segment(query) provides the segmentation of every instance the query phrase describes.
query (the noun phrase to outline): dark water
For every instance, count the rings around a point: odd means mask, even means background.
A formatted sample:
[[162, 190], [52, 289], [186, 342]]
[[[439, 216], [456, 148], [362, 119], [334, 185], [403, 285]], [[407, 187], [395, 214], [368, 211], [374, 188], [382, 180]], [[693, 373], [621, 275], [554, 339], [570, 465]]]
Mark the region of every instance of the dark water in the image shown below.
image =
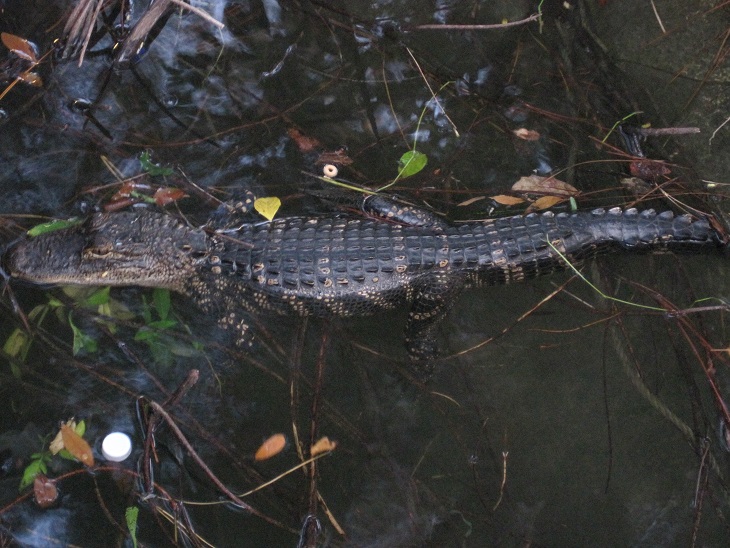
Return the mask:
[[[139, 506], [138, 538], [144, 545], [295, 546], [305, 522], [319, 521], [321, 546], [481, 546], [728, 545], [728, 460], [717, 436], [717, 403], [728, 390], [726, 316], [720, 309], [684, 316], [609, 301], [587, 285], [567, 275], [476, 292], [461, 297], [440, 334], [445, 357], [426, 386], [408, 379], [401, 332], [406, 311], [331, 323], [257, 317], [258, 342], [251, 353], [236, 352], [214, 324], [182, 299], [172, 298], [174, 326], [149, 343], [135, 339], [152, 292], [133, 289], [111, 291], [112, 299], [132, 312], [107, 320], [61, 291], [10, 285], [25, 314], [54, 297], [66, 304], [31, 320], [33, 341], [27, 356], [0, 359], [2, 480], [1, 539], [28, 545], [107, 546], [125, 542], [124, 509]], [[579, 190], [578, 207], [636, 204], [669, 208], [669, 196], [724, 218], [728, 129], [714, 133], [728, 115], [726, 47], [727, 9], [718, 2], [663, 2], [658, 12], [630, 0], [545, 2], [543, 21], [497, 30], [422, 30], [425, 24], [491, 24], [525, 18], [537, 11], [536, 2], [282, 2], [268, 1], [195, 4], [226, 25], [222, 31], [191, 13], [174, 13], [132, 70], [113, 67], [110, 38], [104, 34], [83, 63], [44, 60], [36, 70], [44, 86], [17, 85], [0, 102], [0, 207], [3, 242], [9, 242], [42, 216], [65, 218], [105, 206], [120, 187], [108, 164], [126, 178], [141, 174], [139, 153], [149, 151], [154, 162], [179, 169], [172, 175], [141, 180], [150, 185], [180, 187], [190, 196], [172, 207], [202, 220], [214, 206], [208, 194], [223, 200], [247, 191], [282, 198], [284, 214], [325, 211], [329, 206], [301, 192], [313, 157], [298, 150], [291, 130], [318, 140], [327, 152], [345, 146], [353, 164], [340, 168], [342, 178], [378, 187], [394, 181], [399, 156], [414, 146], [429, 158], [424, 172], [395, 184], [396, 192], [458, 219], [506, 213], [488, 197], [505, 194], [522, 175], [553, 173]], [[609, 257], [585, 268], [583, 274], [609, 296], [661, 308], [721, 307], [728, 292], [723, 257]], [[339, 445], [317, 464], [316, 499], [310, 477], [299, 471], [244, 499], [268, 520], [231, 507], [167, 427], [158, 428], [155, 496], [143, 497], [139, 479], [142, 439], [134, 408], [138, 395], [162, 403], [195, 367], [201, 379], [170, 412], [208, 467], [235, 493], [244, 493], [298, 464], [295, 431], [305, 453], [312, 439], [327, 435]], [[116, 470], [74, 473], [80, 466], [55, 458], [47, 474], [59, 479], [60, 499], [46, 511], [17, 491], [23, 469], [71, 416], [85, 420], [98, 459], [101, 438], [112, 429], [132, 434], [136, 452]], [[620, 181], [629, 170], [623, 143], [611, 126], [626, 117], [636, 126], [701, 128], [700, 136], [654, 137], [642, 144], [647, 157], [670, 161], [672, 172], [634, 190]], [[1, 29], [34, 42], [42, 55], [60, 34], [66, 3], [4, 1]], [[283, 454], [258, 464], [251, 458], [263, 440], [280, 431], [289, 441]], [[0, 334], [3, 343], [23, 324], [4, 293]], [[73, 356], [68, 313], [74, 323], [99, 345]], [[13, 55], [3, 51], [4, 88], [14, 79]], [[189, 541], [164, 517], [166, 513], [204, 540]], [[512, 132], [523, 127], [538, 133], [537, 140], [521, 140]], [[145, 2], [133, 4], [132, 21], [146, 9]], [[704, 370], [715, 367], [715, 394]]]

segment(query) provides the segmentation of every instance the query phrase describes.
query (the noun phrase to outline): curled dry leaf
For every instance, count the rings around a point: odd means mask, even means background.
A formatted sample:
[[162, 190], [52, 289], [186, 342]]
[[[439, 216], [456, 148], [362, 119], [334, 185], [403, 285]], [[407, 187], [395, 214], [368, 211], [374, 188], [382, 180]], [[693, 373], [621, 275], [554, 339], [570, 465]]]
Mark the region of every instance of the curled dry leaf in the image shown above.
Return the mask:
[[524, 128], [518, 128], [520, 129], [513, 130], [513, 134], [519, 138], [523, 140], [530, 141], [536, 141], [540, 139], [541, 135], [537, 131]]
[[553, 177], [546, 177], [535, 175], [520, 178], [512, 187], [512, 191], [516, 192], [532, 194], [540, 194], [567, 197], [576, 196], [580, 193], [576, 188], [569, 184]]
[[490, 199], [497, 203], [501, 205], [509, 206], [521, 204], [525, 202], [525, 199], [517, 197], [506, 195], [497, 195], [495, 196], [491, 196]]
[[23, 59], [34, 63], [38, 62], [36, 46], [31, 42], [23, 38], [3, 31], [0, 35], [0, 39], [4, 45], [16, 55]]
[[49, 479], [43, 474], [38, 474], [34, 480], [33, 486], [34, 498], [39, 507], [43, 508], [47, 508], [54, 504], [58, 497], [58, 492], [54, 481]]
[[92, 449], [86, 441], [70, 427], [66, 424], [61, 426], [61, 433], [65, 449], [69, 451], [74, 457], [87, 466], [94, 466], [94, 459]]
[[311, 456], [313, 457], [321, 453], [328, 452], [334, 450], [337, 446], [337, 442], [331, 440], [326, 436], [321, 438], [311, 447], [310, 452]]
[[286, 438], [282, 433], [277, 433], [268, 438], [259, 448], [255, 453], [254, 458], [256, 461], [260, 461], [268, 459], [280, 453], [286, 447]]

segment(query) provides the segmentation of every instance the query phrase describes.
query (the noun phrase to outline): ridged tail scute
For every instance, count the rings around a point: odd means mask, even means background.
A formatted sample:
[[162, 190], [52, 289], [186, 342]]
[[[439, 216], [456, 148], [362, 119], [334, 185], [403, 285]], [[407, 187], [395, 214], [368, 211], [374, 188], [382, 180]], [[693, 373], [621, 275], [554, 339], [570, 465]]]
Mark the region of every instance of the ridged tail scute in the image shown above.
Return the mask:
[[694, 251], [709, 246], [720, 248], [724, 244], [723, 239], [706, 218], [695, 218], [688, 214], [676, 215], [670, 211], [657, 213], [652, 209], [645, 210], [612, 208], [608, 210], [597, 209], [590, 212], [591, 220], [587, 224], [597, 243], [613, 243], [624, 249], [631, 250], [651, 250], [665, 248], [674, 251]]

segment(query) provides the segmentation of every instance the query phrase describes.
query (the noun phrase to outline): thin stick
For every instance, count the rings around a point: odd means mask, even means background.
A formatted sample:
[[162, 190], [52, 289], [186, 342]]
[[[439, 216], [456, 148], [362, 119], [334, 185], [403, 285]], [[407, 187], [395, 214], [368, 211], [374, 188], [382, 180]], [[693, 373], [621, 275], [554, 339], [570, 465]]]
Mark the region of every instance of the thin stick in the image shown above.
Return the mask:
[[199, 8], [193, 6], [189, 4], [182, 0], [170, 0], [175, 4], [197, 15], [202, 18], [206, 21], [220, 29], [225, 28], [225, 25], [221, 22], [215, 19], [209, 14]]
[[496, 30], [526, 24], [539, 19], [541, 15], [536, 13], [531, 15], [524, 19], [515, 21], [497, 24], [460, 25], [458, 24], [432, 24], [418, 25], [409, 29], [412, 30], [486, 30]]

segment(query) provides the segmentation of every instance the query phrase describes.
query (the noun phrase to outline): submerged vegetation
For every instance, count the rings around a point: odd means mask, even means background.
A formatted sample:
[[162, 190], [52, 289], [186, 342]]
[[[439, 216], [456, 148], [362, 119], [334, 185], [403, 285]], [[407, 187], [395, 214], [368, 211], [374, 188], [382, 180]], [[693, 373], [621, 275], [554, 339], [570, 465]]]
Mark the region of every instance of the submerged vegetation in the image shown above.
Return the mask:
[[[402, 350], [401, 311], [374, 319], [322, 321], [252, 316], [259, 337], [251, 351], [239, 351], [217, 328], [218, 317], [205, 317], [165, 290], [32, 288], [8, 281], [0, 301], [0, 392], [6, 407], [0, 423], [0, 544], [44, 545], [51, 538], [65, 545], [237, 545], [328, 546], [561, 545], [724, 545], [730, 537], [728, 475], [730, 440], [727, 258], [647, 256], [589, 263], [550, 280], [474, 293], [458, 302], [443, 336], [451, 349], [428, 386], [409, 376]], [[728, 89], [724, 65], [728, 51], [725, 2], [638, 2], [628, 0], [416, 2], [210, 2], [200, 7], [181, 0], [130, 2], [79, 0], [39, 5], [7, 1], [0, 14], [3, 49], [0, 53], [0, 231], [3, 250], [24, 233], [31, 237], [84, 222], [90, 212], [140, 207], [164, 208], [198, 226], [211, 217], [234, 230], [244, 214], [263, 222], [276, 216], [358, 208], [362, 196], [384, 192], [455, 221], [554, 209], [560, 211], [614, 206], [665, 209], [711, 218], [716, 232], [727, 235]], [[119, 464], [102, 458], [100, 440], [110, 431], [126, 432], [133, 439], [133, 455]]]

